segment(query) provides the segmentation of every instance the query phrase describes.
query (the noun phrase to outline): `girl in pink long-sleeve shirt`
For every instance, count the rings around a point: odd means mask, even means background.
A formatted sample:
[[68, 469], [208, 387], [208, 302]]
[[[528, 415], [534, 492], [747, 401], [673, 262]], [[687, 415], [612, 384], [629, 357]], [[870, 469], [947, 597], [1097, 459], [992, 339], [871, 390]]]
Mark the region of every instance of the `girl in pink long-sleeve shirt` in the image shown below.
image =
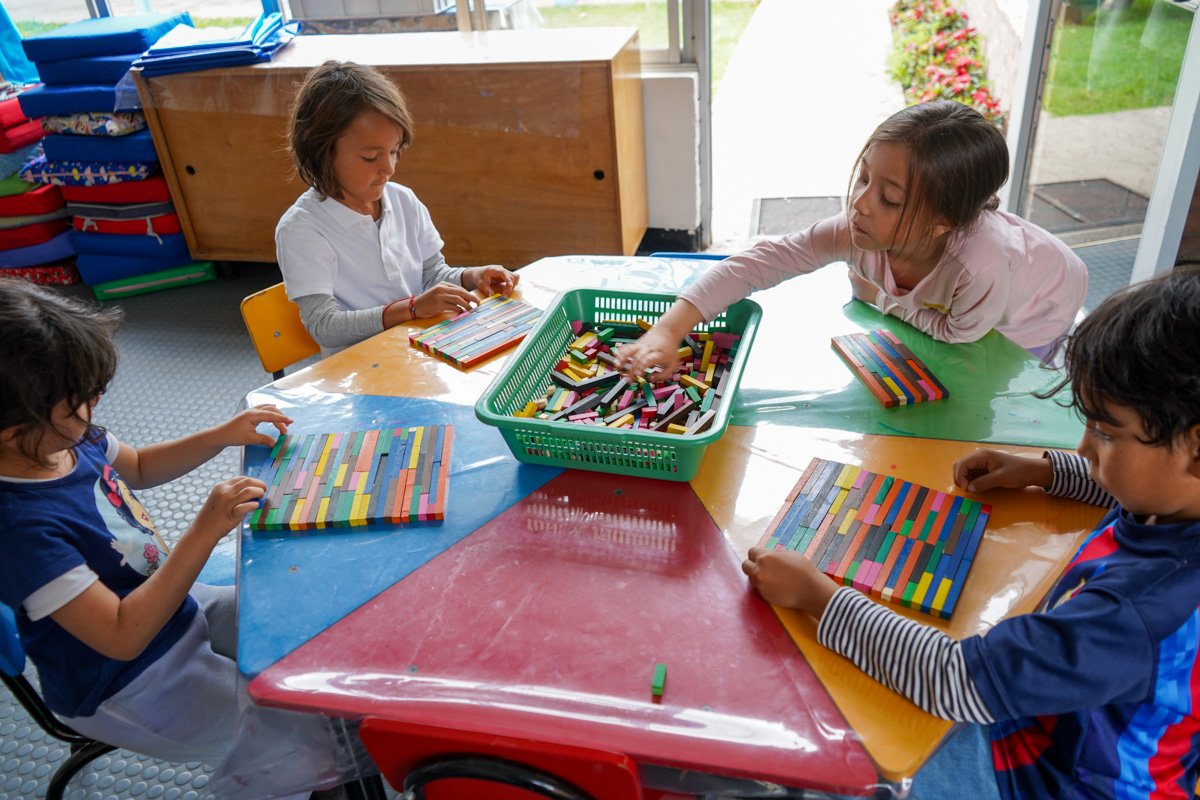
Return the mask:
[[1008, 178], [1008, 151], [1002, 134], [975, 110], [953, 101], [932, 101], [899, 111], [874, 130], [858, 159], [846, 211], [779, 240], [767, 241], [718, 263], [680, 294], [679, 299], [649, 332], [621, 350], [624, 371], [635, 376], [652, 367], [672, 367], [682, 336], [746, 295], [835, 262], [847, 262], [854, 296], [946, 342], [973, 342], [994, 328], [1040, 357], [1069, 329], [1084, 300], [1087, 283], [1086, 265], [1063, 242], [1031, 222], [998, 210], [996, 192]]

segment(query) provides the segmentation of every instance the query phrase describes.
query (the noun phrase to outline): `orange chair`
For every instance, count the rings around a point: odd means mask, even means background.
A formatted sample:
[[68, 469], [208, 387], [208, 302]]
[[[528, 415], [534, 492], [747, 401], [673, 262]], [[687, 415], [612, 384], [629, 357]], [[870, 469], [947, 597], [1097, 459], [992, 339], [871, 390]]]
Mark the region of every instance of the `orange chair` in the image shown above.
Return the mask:
[[240, 306], [243, 319], [263, 367], [277, 380], [283, 377], [285, 368], [320, 351], [320, 347], [312, 338], [302, 324], [298, 307], [288, 299], [283, 282], [279, 283], [244, 298]]

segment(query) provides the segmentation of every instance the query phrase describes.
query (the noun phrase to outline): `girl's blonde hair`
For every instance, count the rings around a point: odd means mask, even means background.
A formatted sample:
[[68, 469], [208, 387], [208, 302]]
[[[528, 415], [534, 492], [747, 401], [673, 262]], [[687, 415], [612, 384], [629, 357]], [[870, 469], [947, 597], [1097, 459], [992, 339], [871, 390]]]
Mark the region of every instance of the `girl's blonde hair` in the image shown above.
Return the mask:
[[300, 87], [291, 110], [287, 142], [300, 178], [317, 192], [321, 199], [329, 197], [340, 199], [341, 191], [333, 173], [333, 156], [336, 143], [355, 118], [365, 111], [375, 111], [392, 121], [401, 131], [401, 149], [407, 148], [413, 140], [413, 122], [401, 91], [375, 68], [354, 63], [328, 60], [308, 73]]
[[953, 229], [970, 228], [985, 210], [995, 210], [1000, 203], [996, 194], [1009, 177], [1008, 149], [1002, 132], [973, 108], [953, 101], [937, 100], [908, 107], [894, 114], [878, 126], [868, 139], [855, 162], [847, 199], [847, 208], [867, 150], [875, 143], [902, 144], [908, 151], [907, 189], [896, 232], [904, 231], [904, 239], [909, 239], [915, 230], [925, 240], [932, 236], [932, 224], [939, 217], [944, 218]]

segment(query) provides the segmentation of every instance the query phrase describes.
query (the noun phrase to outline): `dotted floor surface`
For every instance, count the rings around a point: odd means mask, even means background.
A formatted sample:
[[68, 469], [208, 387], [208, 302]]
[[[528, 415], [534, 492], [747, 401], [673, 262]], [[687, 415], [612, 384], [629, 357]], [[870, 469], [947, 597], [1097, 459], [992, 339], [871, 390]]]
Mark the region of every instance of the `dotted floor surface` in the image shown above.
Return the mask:
[[[96, 421], [130, 444], [141, 445], [178, 437], [218, 423], [233, 414], [246, 393], [270, 381], [256, 356], [241, 319], [239, 305], [244, 296], [281, 280], [275, 265], [245, 264], [226, 267], [217, 281], [107, 303], [123, 307], [126, 317], [117, 338], [121, 357], [116, 379], [96, 409]], [[203, 765], [162, 762], [125, 751], [117, 751], [94, 760], [71, 780], [66, 800], [126, 800], [134, 797], [155, 800], [205, 800], [211, 770]], [[0, 800], [33, 800], [44, 797], [50, 777], [70, 753], [68, 746], [44, 733], [4, 687], [0, 687]], [[239, 472], [238, 450], [232, 448], [185, 477], [163, 487], [138, 492], [162, 532], [171, 542], [178, 537], [199, 509], [214, 484]], [[231, 538], [220, 545], [206, 571], [217, 582], [232, 582], [235, 549]], [[61, 290], [76, 297], [92, 297], [89, 288], [77, 286]], [[36, 676], [31, 667], [25, 674], [36, 684]]]
[[1087, 264], [1089, 283], [1084, 305], [1085, 312], [1090, 312], [1103, 300], [1116, 291], [1129, 285], [1134, 261], [1141, 237], [1134, 236], [1117, 240], [1073, 247], [1076, 254]]

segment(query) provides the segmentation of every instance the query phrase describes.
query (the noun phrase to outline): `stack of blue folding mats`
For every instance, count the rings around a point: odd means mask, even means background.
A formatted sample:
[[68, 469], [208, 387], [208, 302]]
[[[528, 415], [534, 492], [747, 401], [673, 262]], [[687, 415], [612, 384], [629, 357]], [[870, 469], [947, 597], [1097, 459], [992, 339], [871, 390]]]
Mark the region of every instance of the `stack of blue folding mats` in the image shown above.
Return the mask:
[[[45, 85], [21, 94], [20, 106], [28, 117], [54, 116], [113, 111], [117, 98], [116, 88], [133, 62], [164, 35], [179, 25], [192, 25], [187, 12], [107, 17], [83, 20], [22, 41], [25, 53], [35, 64]], [[71, 236], [79, 255], [76, 263], [87, 284], [94, 286], [193, 262], [182, 234], [155, 236], [72, 231]], [[45, 156], [49, 162], [141, 165], [156, 169], [158, 158], [150, 132], [143, 130], [119, 136], [55, 134], [44, 139]]]
[[177, 14], [162, 13], [87, 19], [23, 40], [22, 46], [29, 59], [34, 62], [46, 85], [23, 93], [21, 106], [28, 117], [69, 114], [92, 111], [113, 111], [115, 102], [115, 87], [131, 63], [160, 38], [178, 24], [191, 24], [190, 16], [184, 12]]
[[86, 136], [67, 134], [51, 134], [42, 140], [45, 157], [51, 161], [105, 162], [150, 162], [158, 159], [151, 133], [147, 128], [133, 133], [119, 136]]

